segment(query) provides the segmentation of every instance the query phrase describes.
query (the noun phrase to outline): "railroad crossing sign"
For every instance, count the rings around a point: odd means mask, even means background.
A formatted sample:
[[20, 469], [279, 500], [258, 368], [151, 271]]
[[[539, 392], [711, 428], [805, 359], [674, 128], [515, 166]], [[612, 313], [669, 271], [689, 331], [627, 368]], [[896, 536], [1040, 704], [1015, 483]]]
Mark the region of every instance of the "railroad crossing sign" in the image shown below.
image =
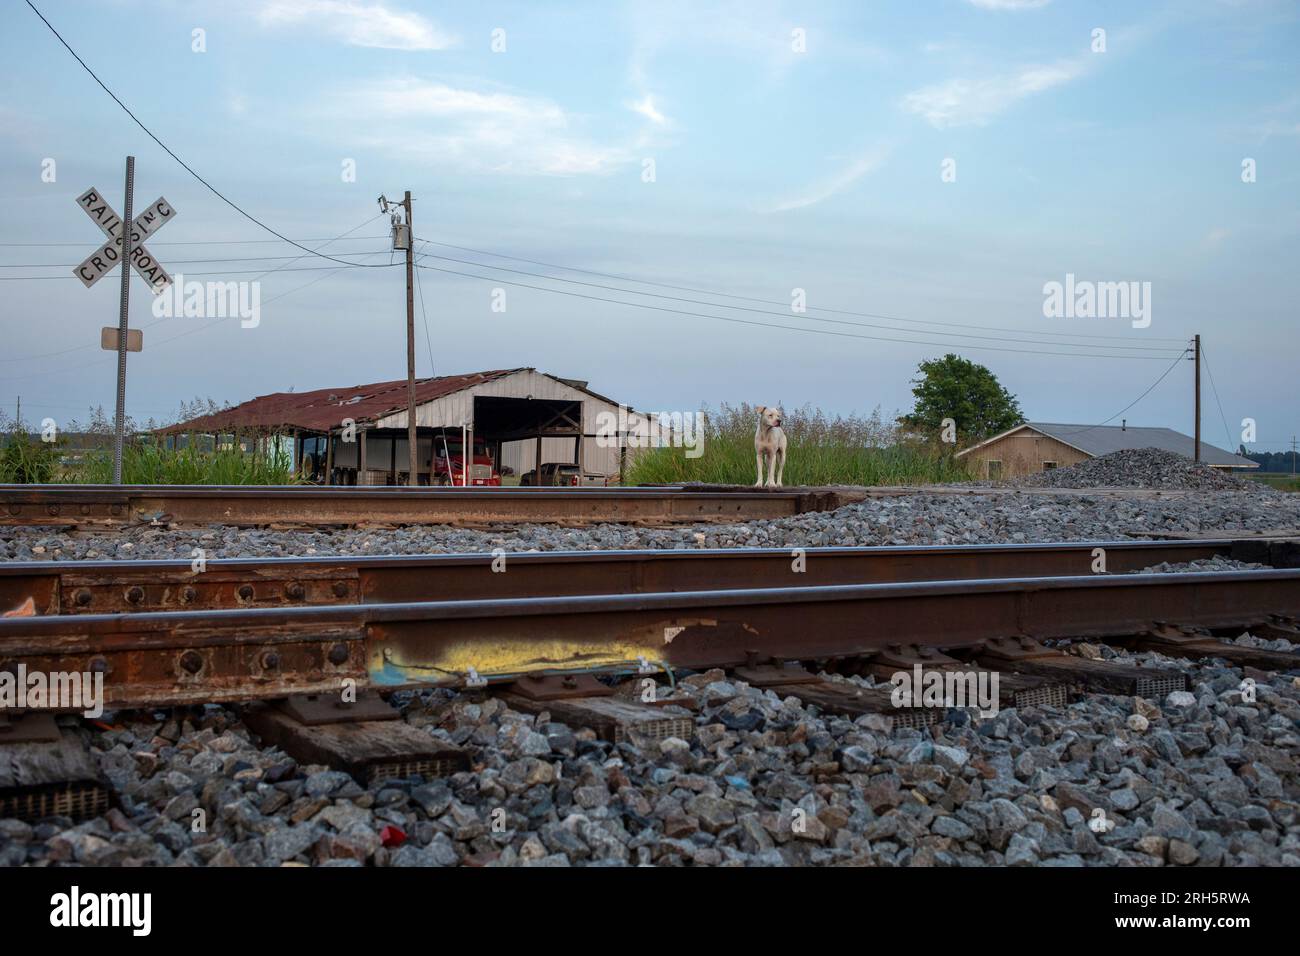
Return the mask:
[[[108, 237], [108, 241], [74, 269], [74, 273], [88, 289], [116, 267], [122, 258], [122, 220], [103, 197], [99, 190], [91, 188], [78, 197], [77, 203]], [[131, 239], [131, 265], [135, 272], [149, 284], [155, 296], [172, 284], [173, 279], [142, 241], [174, 218], [175, 209], [161, 196], [133, 220]]]

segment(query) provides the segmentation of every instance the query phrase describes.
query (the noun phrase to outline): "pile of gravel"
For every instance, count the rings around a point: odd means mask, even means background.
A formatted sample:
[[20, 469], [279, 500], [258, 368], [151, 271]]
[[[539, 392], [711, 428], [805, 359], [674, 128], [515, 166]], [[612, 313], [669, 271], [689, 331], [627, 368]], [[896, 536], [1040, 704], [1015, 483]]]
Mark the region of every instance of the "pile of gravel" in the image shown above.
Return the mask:
[[1256, 701], [1243, 700], [1241, 671], [1101, 648], [1107, 659], [1189, 671], [1193, 688], [1158, 703], [1124, 697], [1092, 696], [1064, 708], [1005, 709], [989, 720], [961, 710], [928, 730], [891, 730], [880, 715], [850, 721], [711, 672], [678, 681], [700, 703], [692, 739], [600, 741], [588, 730], [512, 711], [498, 700], [433, 690], [407, 699], [403, 719], [432, 736], [465, 747], [475, 770], [440, 779], [388, 780], [365, 789], [347, 775], [257, 746], [232, 711], [214, 706], [181, 723], [161, 715], [88, 736], [93, 757], [121, 794], [121, 807], [88, 822], [0, 820], [0, 865], [245, 865], [418, 866], [831, 865], [950, 866], [1300, 865], [1300, 781], [1297, 770], [1300, 686], [1284, 675], [1256, 681]]
[[1152, 447], [1138, 449], [1127, 449], [1090, 459], [1068, 467], [1049, 470], [1010, 480], [1005, 483], [1013, 487], [1094, 488], [1139, 488], [1192, 490], [1273, 492], [1268, 487], [1211, 467], [1203, 462], [1196, 462], [1181, 455]]

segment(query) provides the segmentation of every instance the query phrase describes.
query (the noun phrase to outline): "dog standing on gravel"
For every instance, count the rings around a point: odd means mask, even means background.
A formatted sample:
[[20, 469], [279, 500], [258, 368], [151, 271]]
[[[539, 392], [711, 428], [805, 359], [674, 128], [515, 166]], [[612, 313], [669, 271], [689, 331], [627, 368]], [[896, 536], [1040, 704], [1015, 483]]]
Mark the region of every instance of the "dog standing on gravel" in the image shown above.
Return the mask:
[[[754, 486], [778, 487], [782, 486], [783, 470], [786, 458], [787, 439], [782, 427], [782, 410], [777, 407], [757, 406], [759, 418], [754, 441], [756, 452], [757, 478]], [[764, 484], [764, 464], [765, 460], [767, 464], [767, 478]]]

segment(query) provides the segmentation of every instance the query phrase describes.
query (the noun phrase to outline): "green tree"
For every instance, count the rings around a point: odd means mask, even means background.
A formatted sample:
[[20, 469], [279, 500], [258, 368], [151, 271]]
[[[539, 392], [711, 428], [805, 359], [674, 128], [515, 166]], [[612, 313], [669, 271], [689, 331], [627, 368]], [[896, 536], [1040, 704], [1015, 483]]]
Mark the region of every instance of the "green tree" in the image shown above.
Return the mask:
[[989, 369], [950, 353], [940, 359], [923, 361], [917, 366], [920, 377], [912, 380], [915, 403], [911, 413], [898, 419], [905, 427], [931, 435], [940, 435], [944, 418], [953, 418], [960, 441], [981, 440], [1021, 424], [1025, 420], [1016, 398], [1005, 389]]

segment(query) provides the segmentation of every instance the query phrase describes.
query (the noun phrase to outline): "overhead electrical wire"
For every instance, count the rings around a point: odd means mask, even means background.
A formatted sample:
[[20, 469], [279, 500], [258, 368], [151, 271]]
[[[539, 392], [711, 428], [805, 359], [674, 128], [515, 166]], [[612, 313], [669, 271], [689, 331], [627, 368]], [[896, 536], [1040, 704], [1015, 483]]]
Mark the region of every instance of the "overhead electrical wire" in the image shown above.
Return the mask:
[[[745, 306], [730, 305], [631, 289], [552, 276], [425, 253], [421, 257], [448, 261], [515, 274], [595, 288], [631, 295], [645, 296], [713, 308], [722, 308], [785, 318], [792, 313], [788, 311], [777, 312]], [[1082, 348], [1115, 349], [1129, 351], [1159, 352], [1164, 356], [1171, 350], [1167, 347], [1151, 346], [1126, 346], [1071, 342], [1042, 342], [1031, 339], [981, 335], [970, 333], [945, 333], [922, 330], [899, 329], [895, 327], [840, 319], [829, 319], [800, 313], [802, 317], [814, 322], [938, 336], [944, 335], [992, 341], [1050, 345], [1056, 347], [1076, 346]]]
[[306, 252], [343, 265], [360, 268], [388, 268], [392, 264], [355, 264], [318, 252], [282, 234], [246, 211], [219, 191], [185, 162], [153, 133], [98, 76], [53, 26], [31, 0], [26, 0], [27, 4], [68, 51], [95, 81], [158, 146], [213, 194], [237, 212], [270, 234]]
[[1203, 341], [1200, 348], [1202, 360], [1205, 364], [1210, 383], [1220, 412], [1222, 422], [1225, 429], [1225, 436], [1230, 447], [1233, 443], [1232, 436], [1227, 421], [1217, 388], [1215, 384], [1213, 375], [1209, 365], [1205, 347]]
[[1141, 360], [1160, 360], [1167, 356], [1098, 354], [1075, 352], [1062, 352], [975, 345], [946, 345], [940, 342], [877, 336], [763, 322], [731, 316], [720, 316], [645, 303], [631, 302], [567, 290], [544, 287], [502, 278], [498, 276], [485, 276], [417, 263], [417, 268], [489, 282], [531, 289], [551, 293], [666, 313], [711, 319], [731, 323], [848, 338], [924, 345], [933, 348], [953, 347], [966, 349], [1027, 354], [1042, 354], [1079, 357]]
[[[420, 237], [420, 242], [488, 256], [605, 278], [682, 291], [771, 305], [786, 306], [785, 302], [706, 289], [660, 282], [622, 274], [602, 272], [517, 256], [508, 255]], [[891, 315], [815, 306], [808, 307], [815, 311], [915, 324], [974, 329], [981, 331], [999, 331], [1057, 337], [1090, 338], [1104, 340], [1121, 338], [1113, 335], [1104, 336], [1081, 333], [1062, 333], [1011, 328], [915, 319]], [[1149, 340], [1181, 343], [1186, 340], [1182, 338], [1164, 337]], [[465, 263], [493, 269], [501, 268], [484, 263]], [[563, 281], [560, 277], [547, 277]], [[460, 262], [466, 260], [450, 260]]]
[[[208, 330], [230, 320], [225, 318], [221, 318], [184, 331], [159, 341], [152, 347], [156, 349], [161, 346], [193, 334]], [[322, 275], [304, 284], [271, 297], [260, 304], [265, 305], [294, 293], [315, 283], [331, 277], [328, 275]], [[335, 274], [346, 271], [344, 267], [337, 267], [326, 271]], [[381, 250], [382, 253], [389, 250]]]
[[[223, 270], [186, 273], [190, 276], [212, 276], [266, 274], [263, 270], [249, 269], [251, 270]], [[7, 281], [26, 281], [75, 279], [75, 276], [48, 275], [46, 276], [0, 276], [0, 282]], [[313, 266], [273, 270], [287, 272], [316, 271], [331, 271], [343, 267], [339, 266]], [[371, 263], [364, 266], [369, 268]]]
[[[250, 244], [281, 244], [287, 240], [273, 239], [211, 240], [151, 240], [148, 245], [155, 246], [182, 245], [227, 245]], [[86, 242], [0, 242], [0, 247], [42, 248], [47, 247], [84, 247]], [[352, 241], [391, 239], [389, 235], [352, 237]], [[301, 238], [291, 242], [328, 242], [330, 237]]]
[[414, 274], [421, 307], [422, 319], [430, 364], [430, 375], [432, 378], [435, 374], [435, 365], [433, 356], [426, 312], [421, 283], [418, 270]]
[[1153, 391], [1185, 357], [1188, 349], [1185, 349], [1162, 374], [1139, 396], [1119, 411], [1100, 423], [1081, 428], [1060, 430], [1058, 434], [1075, 434], [1084, 432], [1107, 425], [1112, 421], [1132, 408]]
[[[277, 272], [316, 271], [327, 273], [294, 288], [271, 297], [260, 304], [266, 304], [294, 293], [343, 270], [346, 267], [312, 267], [304, 269], [286, 268], [287, 264], [260, 272], [254, 281]], [[27, 361], [61, 355], [96, 347], [93, 343], [34, 356], [8, 357], [0, 358], [0, 361]], [[384, 214], [378, 213], [344, 233], [331, 239], [323, 240], [323, 247], [347, 238], [351, 233], [368, 225]], [[226, 319], [219, 319], [159, 342], [158, 345], [219, 324]], [[55, 375], [99, 364], [99, 361], [62, 370], [40, 373], [38, 375]], [[139, 328], [147, 329], [169, 320], [171, 318], [158, 318]], [[189, 273], [189, 275], [223, 275], [246, 274], [237, 272], [218, 272], [214, 273]], [[375, 255], [389, 250], [380, 250], [367, 255]], [[289, 261], [305, 258], [305, 255], [300, 255]], [[30, 375], [18, 378], [31, 378], [37, 375]]]
[[[250, 256], [227, 258], [209, 258], [169, 260], [167, 266], [176, 265], [201, 263], [252, 262], [286, 260], [296, 260], [305, 258], [304, 254], [289, 256]], [[0, 264], [0, 268], [75, 268], [81, 263], [24, 263], [22, 264]], [[367, 256], [389, 250], [369, 250], [363, 251], [338, 254], [342, 256]]]

